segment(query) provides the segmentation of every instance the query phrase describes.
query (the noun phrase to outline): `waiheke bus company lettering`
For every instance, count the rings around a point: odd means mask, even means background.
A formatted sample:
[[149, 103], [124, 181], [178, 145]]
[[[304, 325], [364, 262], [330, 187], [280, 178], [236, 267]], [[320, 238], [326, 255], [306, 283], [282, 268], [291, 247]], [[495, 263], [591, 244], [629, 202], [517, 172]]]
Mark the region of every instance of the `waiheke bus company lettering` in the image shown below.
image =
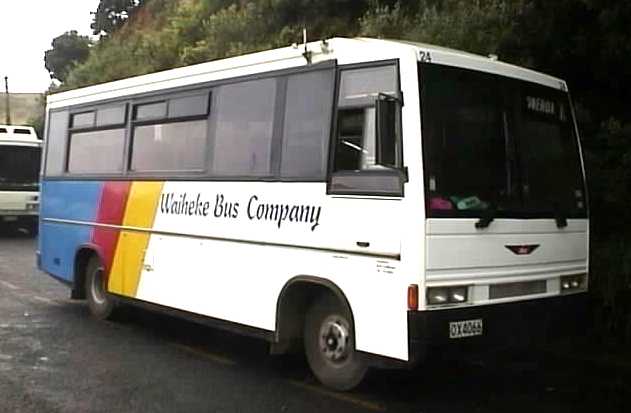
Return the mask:
[[[229, 201], [223, 194], [216, 194], [214, 203], [203, 197], [201, 193], [193, 195], [186, 193], [177, 193], [171, 192], [161, 194], [160, 203], [160, 212], [164, 214], [190, 216], [238, 219], [240, 215], [240, 202]], [[251, 221], [263, 221], [274, 222], [279, 229], [285, 222], [309, 224], [312, 232], [318, 226], [322, 210], [322, 206], [261, 202], [259, 196], [251, 195], [247, 203], [246, 216]]]

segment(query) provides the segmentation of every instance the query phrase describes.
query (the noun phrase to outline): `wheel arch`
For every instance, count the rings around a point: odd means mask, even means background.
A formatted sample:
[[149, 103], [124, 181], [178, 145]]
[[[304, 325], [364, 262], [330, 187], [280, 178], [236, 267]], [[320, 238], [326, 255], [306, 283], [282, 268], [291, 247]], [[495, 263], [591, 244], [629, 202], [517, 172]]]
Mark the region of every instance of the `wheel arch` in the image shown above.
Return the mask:
[[345, 307], [349, 314], [354, 327], [355, 324], [352, 308], [346, 296], [340, 287], [329, 279], [315, 276], [300, 275], [292, 278], [286, 282], [281, 291], [277, 300], [275, 329], [274, 334], [274, 343], [277, 347], [275, 352], [281, 353], [286, 352], [290, 344], [301, 338], [306, 314], [309, 308], [317, 298], [324, 294], [331, 294]]
[[75, 254], [73, 269], [73, 276], [71, 298], [76, 299], [85, 299], [86, 297], [85, 289], [86, 271], [88, 263], [92, 256], [97, 256], [103, 263], [103, 257], [101, 251], [96, 245], [90, 244], [83, 244], [78, 247]]

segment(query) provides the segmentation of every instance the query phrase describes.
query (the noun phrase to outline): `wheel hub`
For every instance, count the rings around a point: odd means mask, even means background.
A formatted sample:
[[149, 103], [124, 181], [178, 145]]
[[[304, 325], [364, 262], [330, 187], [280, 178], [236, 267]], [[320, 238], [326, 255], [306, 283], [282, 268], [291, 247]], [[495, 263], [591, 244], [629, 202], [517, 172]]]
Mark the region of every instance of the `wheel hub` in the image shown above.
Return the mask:
[[99, 304], [103, 304], [106, 301], [105, 292], [103, 274], [103, 268], [99, 266], [95, 271], [92, 284], [92, 295], [95, 302]]
[[320, 330], [319, 340], [320, 348], [326, 359], [332, 362], [337, 363], [343, 362], [348, 357], [350, 350], [350, 333], [349, 335], [350, 329], [348, 324], [345, 320], [335, 317], [328, 317], [323, 323]]

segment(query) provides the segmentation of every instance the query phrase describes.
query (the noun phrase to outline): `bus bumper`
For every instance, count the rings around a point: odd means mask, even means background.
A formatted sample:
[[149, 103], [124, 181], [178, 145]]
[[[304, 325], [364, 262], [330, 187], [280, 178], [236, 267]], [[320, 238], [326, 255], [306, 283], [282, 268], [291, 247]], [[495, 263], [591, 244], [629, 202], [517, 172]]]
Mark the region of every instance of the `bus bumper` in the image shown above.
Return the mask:
[[[428, 354], [442, 353], [458, 355], [476, 353], [482, 354], [491, 351], [504, 348], [519, 349], [534, 346], [541, 346], [552, 339], [569, 335], [574, 335], [585, 330], [587, 324], [588, 306], [588, 294], [584, 292], [574, 294], [517, 302], [416, 312], [408, 312], [408, 325], [410, 362], [414, 364], [425, 359]], [[459, 322], [474, 320], [482, 320], [482, 335], [451, 338]], [[463, 335], [474, 333], [470, 330]]]

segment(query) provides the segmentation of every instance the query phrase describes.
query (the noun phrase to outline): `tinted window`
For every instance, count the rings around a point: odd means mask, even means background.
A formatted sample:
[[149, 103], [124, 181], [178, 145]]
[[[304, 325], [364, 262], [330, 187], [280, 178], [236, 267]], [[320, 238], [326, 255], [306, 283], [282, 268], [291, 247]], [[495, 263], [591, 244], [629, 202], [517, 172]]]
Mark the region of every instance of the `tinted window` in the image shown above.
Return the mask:
[[485, 210], [498, 217], [551, 217], [555, 216], [578, 217], [585, 216], [585, 203], [579, 154], [567, 92], [522, 81], [464, 69], [423, 63], [421, 69], [424, 161], [429, 216], [481, 216]]
[[14, 128], [13, 132], [15, 133], [13, 134], [22, 134], [29, 135], [31, 134], [31, 130], [29, 129], [18, 128]]
[[212, 113], [215, 126], [213, 155], [212, 164], [213, 172], [218, 175], [247, 176], [266, 176], [271, 174], [271, 150], [276, 94], [276, 79], [265, 79], [223, 86], [219, 88], [216, 94], [217, 102]]
[[126, 111], [126, 104], [121, 106], [117, 106], [111, 107], [101, 108], [97, 110], [96, 121], [96, 126], [120, 125], [125, 123]]
[[430, 196], [429, 203], [430, 211], [437, 212], [455, 210], [475, 213], [492, 208], [505, 209], [510, 207], [511, 182], [507, 167], [507, 144], [505, 139], [504, 120], [500, 106], [499, 89], [497, 82], [491, 75], [453, 68], [428, 65], [423, 70], [423, 135], [426, 160], [425, 169]]
[[293, 177], [324, 178], [326, 174], [326, 167], [328, 155], [333, 97], [334, 71], [320, 71], [290, 76], [287, 85], [287, 95], [284, 128], [283, 148], [281, 166], [281, 177]]
[[37, 147], [21, 146], [10, 146], [0, 145], [0, 190], [37, 190], [38, 177], [40, 166], [41, 149]]
[[0, 128], [0, 133], [7, 133], [7, 129], [5, 128]]
[[78, 133], [72, 133], [70, 140], [68, 171], [72, 173], [108, 173], [119, 172], [123, 170], [123, 155], [125, 136], [125, 129], [114, 129], [110, 130]]
[[151, 103], [139, 105], [135, 107], [135, 113], [134, 120], [143, 120], [158, 119], [165, 118], [167, 114], [167, 102], [158, 102], [156, 103]]
[[69, 115], [68, 111], [63, 111], [59, 112], [51, 112], [48, 121], [48, 133], [46, 141], [47, 154], [46, 159], [46, 176], [58, 175], [64, 172], [64, 165], [66, 149], [67, 129], [68, 127]]
[[209, 96], [207, 92], [203, 94], [171, 99], [168, 106], [168, 114], [169, 118], [188, 117], [193, 116], [208, 115]]
[[135, 171], [174, 171], [203, 170], [206, 158], [207, 124], [206, 120], [163, 124], [159, 124], [135, 127], [134, 131], [131, 169]]
[[94, 126], [95, 116], [95, 112], [88, 112], [84, 113], [72, 114], [72, 128], [86, 128]]
[[339, 107], [373, 104], [379, 93], [387, 94], [392, 96], [396, 96], [398, 91], [397, 80], [397, 74], [394, 66], [390, 65], [386, 66], [381, 66], [356, 69], [347, 69], [342, 71], [339, 95]]
[[546, 211], [572, 215], [586, 208], [582, 182], [582, 173], [576, 138], [567, 94], [553, 89], [529, 85], [518, 88], [518, 84], [514, 84], [514, 91], [521, 101], [517, 106], [520, 110], [513, 123], [516, 135], [519, 131], [522, 185], [525, 207], [528, 211]]

